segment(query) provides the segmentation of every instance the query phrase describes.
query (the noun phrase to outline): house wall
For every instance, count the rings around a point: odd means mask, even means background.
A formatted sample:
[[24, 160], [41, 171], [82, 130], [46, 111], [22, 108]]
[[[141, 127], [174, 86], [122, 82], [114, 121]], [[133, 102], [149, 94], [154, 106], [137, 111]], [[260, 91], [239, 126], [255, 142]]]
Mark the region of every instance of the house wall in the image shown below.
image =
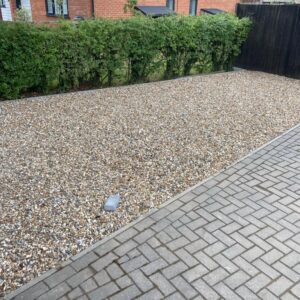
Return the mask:
[[[114, 18], [114, 19], [128, 17], [132, 15], [129, 13], [125, 13], [124, 10], [124, 5], [128, 2], [125, 0], [110, 0], [108, 1], [94, 0], [95, 6], [95, 17]], [[165, 6], [166, 4], [166, 0], [139, 0], [137, 5], [142, 5]]]
[[[101, 0], [95, 0], [95, 17], [114, 18], [121, 18], [128, 17], [132, 14], [128, 13], [126, 15], [124, 12], [124, 5], [128, 2], [125, 0], [111, 0], [107, 1]], [[235, 12], [235, 7], [238, 0], [198, 0], [198, 5], [197, 9], [198, 15], [201, 8], [217, 8], [222, 9], [229, 12]], [[189, 15], [190, 0], [175, 0], [175, 9], [178, 14]], [[138, 3], [140, 5], [149, 5], [166, 6], [166, 0], [139, 0]]]
[[81, 16], [85, 18], [88, 18], [92, 16], [92, 1], [90, 0], [84, 0], [86, 1], [80, 0], [68, 0], [69, 4], [68, 10], [69, 8], [69, 13], [70, 19], [72, 19], [76, 16]]
[[47, 16], [46, 11], [46, 1], [44, 0], [31, 0], [32, 14], [32, 18], [34, 22], [44, 22], [55, 21], [56, 18], [50, 17]]
[[[120, 18], [129, 17], [132, 15], [129, 13], [124, 13], [124, 6], [127, 2], [127, 0], [94, 0], [94, 9], [95, 17], [111, 18], [115, 19]], [[57, 17], [47, 16], [46, 11], [46, 0], [22, 0], [23, 7], [27, 8], [31, 14], [33, 22], [52, 22], [57, 20]], [[69, 18], [72, 19], [76, 16], [82, 16], [86, 18], [92, 17], [92, 0], [68, 0], [68, 6]], [[199, 13], [201, 8], [219, 8], [231, 12], [235, 12], [235, 7], [238, 0], [198, 0], [197, 12]], [[15, 0], [4, 0], [6, 4], [6, 8], [1, 8], [2, 18], [4, 20], [11, 21], [13, 18], [13, 13], [15, 10]], [[175, 0], [175, 9], [178, 14], [188, 15], [189, 13], [190, 0]], [[138, 0], [138, 5], [147, 5], [166, 6], [166, 0]]]
[[[68, 0], [68, 10], [69, 18], [72, 19], [76, 16], [82, 16], [85, 18], [91, 17], [92, 15], [92, 9], [91, 0]], [[46, 9], [46, 1], [44, 0], [31, 0], [32, 12], [32, 18], [34, 22], [52, 22], [57, 20], [57, 17], [53, 16], [47, 16]]]
[[[197, 9], [197, 13], [199, 16], [200, 12], [200, 8], [216, 8], [224, 10], [230, 12], [234, 13], [235, 12], [236, 4], [240, 1], [236, 0], [198, 0]], [[178, 14], [189, 15], [190, 4], [190, 0], [176, 0], [175, 5], [176, 11]]]
[[205, 8], [216, 8], [224, 10], [230, 12], [234, 13], [236, 8], [236, 4], [240, 1], [234, 0], [199, 0], [199, 2], [198, 9]]

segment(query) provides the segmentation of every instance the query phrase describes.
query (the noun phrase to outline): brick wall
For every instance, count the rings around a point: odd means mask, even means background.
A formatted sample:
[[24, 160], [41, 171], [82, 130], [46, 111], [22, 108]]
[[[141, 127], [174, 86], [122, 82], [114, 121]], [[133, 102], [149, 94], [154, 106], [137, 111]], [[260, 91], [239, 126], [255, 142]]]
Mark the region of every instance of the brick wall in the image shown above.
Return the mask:
[[[95, 17], [114, 18], [114, 19], [119, 18], [129, 17], [130, 13], [124, 14], [124, 6], [127, 2], [127, 0], [94, 0]], [[69, 17], [72, 19], [76, 16], [82, 16], [87, 18], [92, 16], [92, 0], [68, 0]], [[197, 10], [199, 14], [201, 8], [216, 8], [223, 9], [234, 13], [236, 4], [239, 0], [198, 0], [198, 6]], [[32, 16], [34, 22], [47, 22], [56, 21], [56, 17], [47, 16], [45, 0], [31, 0]], [[190, 0], [175, 0], [175, 9], [178, 14], [189, 15], [189, 10]], [[139, 0], [138, 5], [147, 5], [166, 6], [166, 0]], [[14, 12], [14, 0], [11, 0], [12, 9]]]
[[198, 10], [202, 8], [216, 8], [224, 10], [230, 12], [235, 12], [236, 4], [240, 1], [236, 0], [199, 0], [198, 5]]
[[80, 0], [68, 0], [69, 4], [69, 8], [68, 6], [69, 11], [69, 15], [72, 20], [75, 16], [82, 16], [85, 18], [91, 17], [92, 13], [92, 1], [90, 0], [84, 0], [86, 1]]
[[[82, 16], [86, 18], [91, 17], [92, 15], [92, 9], [91, 0], [68, 0], [68, 4], [69, 18], [72, 19], [76, 16]], [[55, 21], [58, 19], [55, 17], [51, 16], [47, 16], [46, 11], [46, 1], [44, 0], [31, 0], [32, 16], [34, 22], [48, 22]]]
[[[110, 0], [106, 1], [102, 0], [94, 0], [95, 4], [95, 17], [114, 18], [119, 18], [128, 17], [132, 14], [129, 13], [125, 14], [124, 11], [124, 5], [128, 2], [125, 0]], [[139, 0], [137, 5], [142, 5], [165, 6], [166, 4], [166, 0]]]
[[[107, 1], [103, 0], [95, 0], [95, 17], [114, 18], [120, 18], [129, 17], [130, 15], [129, 13], [125, 14], [123, 9], [126, 2], [128, 1], [124, 0], [111, 0]], [[235, 12], [235, 7], [238, 0], [198, 0], [198, 5], [197, 9], [198, 15], [201, 8], [218, 8], [227, 11], [231, 12]], [[189, 15], [190, 0], [175, 0], [175, 9], [178, 14]], [[140, 5], [149, 5], [166, 6], [166, 0], [139, 0], [138, 3]]]
[[12, 14], [12, 17], [14, 21], [15, 19], [15, 15], [16, 5], [16, 1], [15, 0], [11, 0], [10, 2], [10, 6]]

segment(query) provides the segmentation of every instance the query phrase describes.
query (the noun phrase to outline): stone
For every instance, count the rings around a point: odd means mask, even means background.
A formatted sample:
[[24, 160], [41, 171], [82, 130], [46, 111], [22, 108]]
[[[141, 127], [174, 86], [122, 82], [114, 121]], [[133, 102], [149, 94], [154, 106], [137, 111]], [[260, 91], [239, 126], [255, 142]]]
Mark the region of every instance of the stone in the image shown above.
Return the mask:
[[116, 210], [118, 206], [120, 199], [120, 195], [118, 194], [114, 194], [116, 195], [111, 195], [107, 200], [104, 206], [104, 210], [106, 211], [110, 211], [112, 212]]

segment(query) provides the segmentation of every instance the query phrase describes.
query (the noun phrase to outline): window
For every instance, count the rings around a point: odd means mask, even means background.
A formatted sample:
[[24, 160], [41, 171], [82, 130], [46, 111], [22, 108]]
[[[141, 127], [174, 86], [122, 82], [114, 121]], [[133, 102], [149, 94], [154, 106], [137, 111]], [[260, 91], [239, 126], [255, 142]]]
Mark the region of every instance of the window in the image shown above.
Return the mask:
[[21, 0], [16, 0], [16, 7], [17, 9], [21, 9], [22, 7], [22, 5]]
[[168, 8], [174, 11], [175, 11], [175, 0], [167, 0], [166, 5]]
[[198, 0], [190, 0], [190, 7], [189, 12], [191, 16], [196, 16], [197, 14], [197, 4]]
[[5, 0], [0, 0], [0, 7], [5, 7]]
[[57, 16], [62, 15], [67, 16], [68, 14], [68, 7], [67, 0], [63, 0], [63, 5], [58, 5], [56, 0], [46, 0], [46, 11], [48, 16]]

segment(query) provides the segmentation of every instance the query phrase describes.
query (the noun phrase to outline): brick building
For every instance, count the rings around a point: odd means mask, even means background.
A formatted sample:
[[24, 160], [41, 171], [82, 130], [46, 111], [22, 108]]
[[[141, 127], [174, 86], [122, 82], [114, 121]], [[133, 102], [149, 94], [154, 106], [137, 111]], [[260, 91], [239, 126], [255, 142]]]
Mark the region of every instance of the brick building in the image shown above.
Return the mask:
[[[124, 6], [127, 2], [127, 0], [64, 0], [63, 7], [59, 7], [56, 3], [56, 0], [0, 0], [0, 15], [4, 21], [13, 21], [16, 8], [25, 8], [28, 12], [34, 22], [48, 22], [55, 21], [58, 15], [63, 15], [67, 18], [72, 19], [77, 16], [80, 16], [86, 18], [94, 17], [115, 18], [122, 18], [130, 16], [130, 13], [124, 13]], [[219, 8], [231, 12], [235, 12], [235, 6], [238, 0], [138, 0], [138, 5], [157, 6], [167, 6], [179, 14], [187, 15], [192, 14], [192, 15], [199, 14], [201, 8]]]

